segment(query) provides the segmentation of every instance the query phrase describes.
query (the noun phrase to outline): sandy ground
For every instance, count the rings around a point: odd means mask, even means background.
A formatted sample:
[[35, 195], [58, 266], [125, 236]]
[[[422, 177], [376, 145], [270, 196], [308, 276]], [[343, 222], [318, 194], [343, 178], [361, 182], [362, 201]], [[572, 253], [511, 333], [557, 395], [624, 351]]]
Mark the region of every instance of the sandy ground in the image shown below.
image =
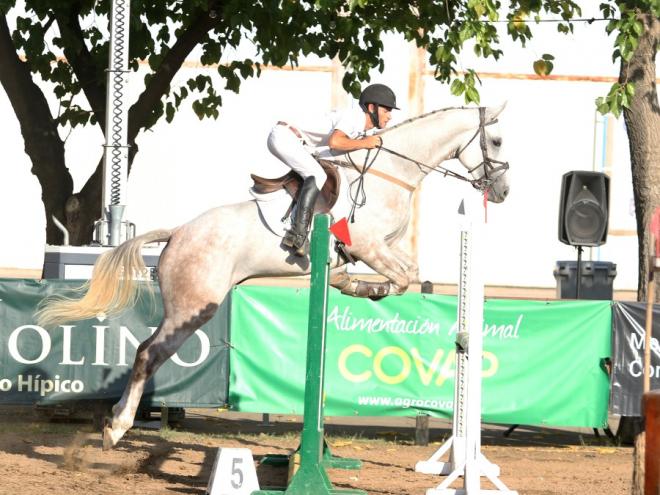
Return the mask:
[[[301, 425], [298, 417], [270, 416], [270, 426], [264, 426], [262, 415], [246, 415], [198, 409], [186, 411], [186, 418], [173, 428], [160, 431], [149, 427], [159, 424], [155, 421], [130, 431], [114, 451], [101, 451], [101, 439], [89, 419], [49, 421], [35, 416], [30, 408], [6, 407], [0, 410], [0, 494], [204, 494], [218, 447], [244, 447], [252, 450], [261, 487], [280, 485], [286, 483], [286, 469], [262, 465], [261, 458], [268, 453], [289, 453], [298, 446]], [[614, 446], [603, 435], [598, 439], [590, 429], [561, 430], [519, 426], [507, 439], [503, 435], [505, 427], [486, 425], [483, 432], [483, 454], [501, 468], [501, 480], [511, 489], [522, 495], [587, 494], [629, 494], [632, 471], [632, 448]], [[414, 419], [408, 418], [327, 418], [326, 436], [334, 456], [361, 459], [364, 465], [360, 471], [328, 470], [330, 478], [336, 488], [362, 489], [371, 494], [422, 494], [441, 483], [444, 477], [415, 473], [415, 462], [429, 458], [452, 432], [449, 422], [432, 419], [430, 445], [414, 446]], [[493, 487], [485, 481], [481, 487]]]

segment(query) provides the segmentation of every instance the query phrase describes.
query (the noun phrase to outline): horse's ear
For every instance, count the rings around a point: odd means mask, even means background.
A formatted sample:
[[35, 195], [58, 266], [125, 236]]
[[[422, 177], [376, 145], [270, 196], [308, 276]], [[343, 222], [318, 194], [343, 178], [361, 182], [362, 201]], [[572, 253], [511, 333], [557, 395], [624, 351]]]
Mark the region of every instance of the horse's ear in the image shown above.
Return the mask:
[[507, 101], [504, 101], [501, 105], [493, 107], [487, 107], [486, 112], [486, 122], [490, 122], [496, 119], [499, 115], [504, 109], [506, 107]]

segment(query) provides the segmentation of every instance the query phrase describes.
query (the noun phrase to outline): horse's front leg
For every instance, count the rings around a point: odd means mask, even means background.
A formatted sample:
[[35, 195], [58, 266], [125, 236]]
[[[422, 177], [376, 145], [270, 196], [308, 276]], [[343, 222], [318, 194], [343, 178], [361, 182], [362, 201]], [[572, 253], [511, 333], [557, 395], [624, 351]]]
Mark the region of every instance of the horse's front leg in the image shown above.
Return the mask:
[[407, 252], [402, 249], [398, 246], [391, 246], [390, 248], [395, 256], [401, 263], [405, 269], [407, 275], [410, 282], [420, 282], [419, 273], [419, 268], [417, 263], [409, 256]]
[[407, 264], [399, 259], [391, 248], [386, 245], [382, 244], [352, 253], [381, 275], [385, 276], [389, 280], [382, 282], [376, 282], [361, 280], [347, 273], [345, 267], [331, 271], [330, 278], [330, 284], [345, 294], [358, 297], [367, 297], [375, 300], [391, 294], [402, 294], [407, 290], [410, 280], [407, 274]]
[[340, 290], [341, 293], [355, 297], [368, 297], [375, 299], [382, 297], [389, 291], [389, 282], [375, 282], [362, 280], [354, 276], [347, 273], [347, 266], [333, 269], [330, 273], [329, 285]]
[[177, 324], [170, 318], [166, 317], [153, 335], [143, 342], [138, 347], [132, 371], [128, 382], [120, 401], [112, 407], [113, 416], [106, 421], [103, 433], [103, 449], [107, 450], [113, 447], [133, 425], [135, 415], [144, 390], [145, 384], [165, 361], [170, 358], [195, 331], [213, 316], [218, 306], [210, 303], [205, 309], [189, 321]]

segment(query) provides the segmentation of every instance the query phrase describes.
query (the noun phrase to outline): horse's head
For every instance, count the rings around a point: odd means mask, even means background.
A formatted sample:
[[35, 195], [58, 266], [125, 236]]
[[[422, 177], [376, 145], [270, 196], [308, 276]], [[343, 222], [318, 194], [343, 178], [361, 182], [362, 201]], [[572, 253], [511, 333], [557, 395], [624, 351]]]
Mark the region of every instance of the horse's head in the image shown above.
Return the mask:
[[478, 127], [465, 133], [466, 139], [456, 151], [456, 156], [471, 175], [474, 180], [473, 185], [479, 189], [488, 192], [488, 200], [497, 203], [503, 202], [507, 196], [509, 191], [508, 171], [509, 163], [501, 157], [502, 139], [497, 122], [497, 118], [506, 105], [502, 104], [498, 107], [482, 107], [478, 109]]

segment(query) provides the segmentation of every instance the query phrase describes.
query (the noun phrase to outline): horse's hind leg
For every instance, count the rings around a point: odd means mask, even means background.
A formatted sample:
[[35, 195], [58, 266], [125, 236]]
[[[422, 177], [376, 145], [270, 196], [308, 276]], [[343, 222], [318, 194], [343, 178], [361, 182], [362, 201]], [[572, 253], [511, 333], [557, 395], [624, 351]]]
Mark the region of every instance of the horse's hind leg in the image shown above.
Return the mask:
[[112, 407], [113, 417], [107, 421], [103, 433], [103, 446], [104, 450], [114, 447], [128, 429], [132, 427], [135, 415], [144, 390], [145, 384], [161, 365], [174, 354], [187, 338], [211, 318], [217, 309], [218, 304], [210, 304], [190, 320], [182, 323], [175, 322], [173, 318], [166, 316], [156, 332], [138, 347], [131, 375], [120, 401]]

